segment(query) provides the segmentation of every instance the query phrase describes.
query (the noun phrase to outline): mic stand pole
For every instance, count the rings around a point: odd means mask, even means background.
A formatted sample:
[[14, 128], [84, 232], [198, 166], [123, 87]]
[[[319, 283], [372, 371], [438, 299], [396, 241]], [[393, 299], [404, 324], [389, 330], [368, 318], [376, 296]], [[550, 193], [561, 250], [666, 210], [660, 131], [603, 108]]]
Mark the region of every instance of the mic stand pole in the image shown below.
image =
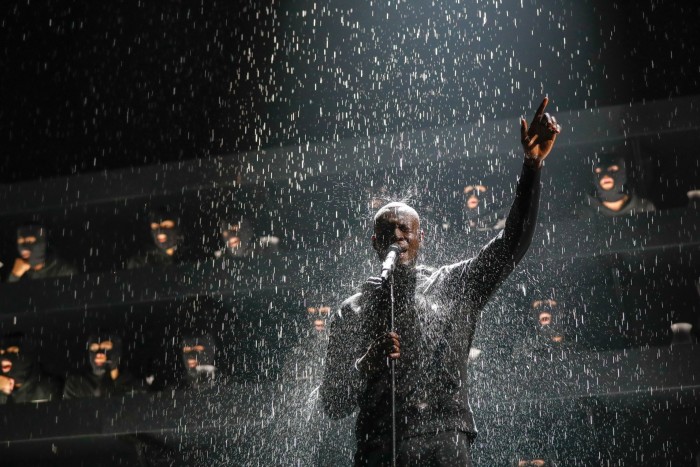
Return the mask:
[[[391, 393], [392, 415], [392, 467], [397, 467], [396, 438], [396, 392], [395, 369], [396, 360], [391, 359], [390, 363], [391, 377]], [[395, 332], [394, 315], [394, 280], [392, 275], [390, 279], [390, 290], [391, 308], [390, 323], [391, 333]]]

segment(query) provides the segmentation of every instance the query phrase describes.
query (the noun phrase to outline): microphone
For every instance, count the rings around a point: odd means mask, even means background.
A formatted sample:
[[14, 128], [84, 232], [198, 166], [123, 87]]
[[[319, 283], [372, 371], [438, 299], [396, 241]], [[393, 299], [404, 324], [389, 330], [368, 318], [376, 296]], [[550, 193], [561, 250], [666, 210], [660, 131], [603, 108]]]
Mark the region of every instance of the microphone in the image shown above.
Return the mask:
[[388, 247], [388, 251], [382, 264], [382, 269], [380, 277], [383, 282], [387, 281], [389, 277], [395, 268], [401, 249], [398, 244], [394, 243]]

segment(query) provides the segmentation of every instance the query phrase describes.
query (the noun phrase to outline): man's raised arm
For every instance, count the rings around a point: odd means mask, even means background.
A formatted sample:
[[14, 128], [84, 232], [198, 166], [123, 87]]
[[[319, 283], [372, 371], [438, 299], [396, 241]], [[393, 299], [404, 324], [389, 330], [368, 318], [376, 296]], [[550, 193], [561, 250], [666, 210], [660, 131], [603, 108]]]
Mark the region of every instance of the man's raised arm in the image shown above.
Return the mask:
[[524, 151], [524, 160], [521, 175], [517, 185], [515, 198], [506, 221], [505, 228], [479, 252], [469, 266], [468, 273], [469, 287], [478, 292], [481, 297], [473, 297], [478, 301], [487, 299], [523, 257], [529, 247], [534, 234], [539, 204], [540, 186], [540, 170], [544, 161], [549, 154], [560, 129], [554, 117], [544, 112], [549, 99], [545, 97], [539, 107], [529, 127], [524, 118], [521, 118], [521, 141]]

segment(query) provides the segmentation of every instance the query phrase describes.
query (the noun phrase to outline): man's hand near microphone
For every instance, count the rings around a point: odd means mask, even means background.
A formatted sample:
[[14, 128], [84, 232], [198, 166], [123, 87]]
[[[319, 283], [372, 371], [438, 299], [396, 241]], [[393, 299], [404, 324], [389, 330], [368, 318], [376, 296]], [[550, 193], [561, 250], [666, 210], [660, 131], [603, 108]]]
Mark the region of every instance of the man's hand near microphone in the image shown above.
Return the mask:
[[[397, 360], [400, 356], [400, 340], [398, 334], [392, 331], [390, 331], [376, 338], [369, 347], [367, 351], [361, 358], [356, 361], [355, 365], [358, 370], [365, 374], [374, 371], [382, 365], [386, 365], [388, 359]], [[379, 277], [370, 277], [362, 287], [363, 295], [371, 300], [380, 300], [381, 297], [389, 293], [390, 280], [391, 274], [395, 268], [402, 250], [399, 244], [395, 243], [388, 248], [382, 264], [382, 270]]]

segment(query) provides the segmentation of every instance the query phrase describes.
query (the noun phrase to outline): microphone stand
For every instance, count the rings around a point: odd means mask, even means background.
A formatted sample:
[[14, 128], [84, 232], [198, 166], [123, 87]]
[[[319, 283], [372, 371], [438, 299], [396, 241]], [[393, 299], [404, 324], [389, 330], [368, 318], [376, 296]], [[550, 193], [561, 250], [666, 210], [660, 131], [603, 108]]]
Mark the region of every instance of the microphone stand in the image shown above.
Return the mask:
[[[391, 359], [390, 363], [391, 381], [391, 394], [392, 416], [392, 467], [397, 467], [396, 438], [396, 392], [395, 369], [395, 360]], [[390, 323], [391, 333], [395, 332], [394, 315], [394, 279], [392, 274], [390, 280], [390, 298], [391, 306]]]

